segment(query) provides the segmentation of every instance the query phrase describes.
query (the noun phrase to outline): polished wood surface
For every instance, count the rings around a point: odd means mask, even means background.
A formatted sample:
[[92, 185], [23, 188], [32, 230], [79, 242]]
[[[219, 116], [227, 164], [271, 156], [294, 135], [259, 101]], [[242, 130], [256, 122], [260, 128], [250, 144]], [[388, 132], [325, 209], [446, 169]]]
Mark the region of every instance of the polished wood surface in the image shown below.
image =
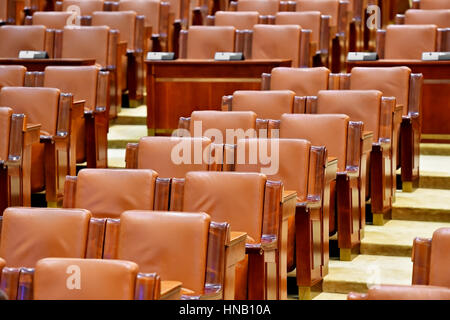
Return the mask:
[[376, 61], [369, 61], [347, 62], [347, 71], [350, 72], [353, 67], [383, 67], [406, 66], [410, 68], [413, 73], [422, 73], [424, 78], [423, 85], [423, 93], [420, 113], [421, 115], [421, 125], [422, 141], [441, 140], [441, 135], [450, 135], [450, 61], [432, 61], [410, 60], [401, 61], [399, 60], [380, 60]]
[[167, 134], [178, 127], [179, 117], [189, 117], [194, 110], [220, 110], [222, 96], [233, 94], [235, 90], [259, 90], [261, 85], [261, 73], [270, 73], [272, 68], [283, 66], [288, 67], [292, 64], [290, 60], [254, 60], [232, 61], [196, 60], [182, 60], [168, 61], [146, 61], [147, 69], [147, 126], [150, 133]]
[[44, 71], [46, 66], [86, 66], [95, 64], [95, 59], [63, 59], [59, 58], [47, 59], [30, 59], [8, 58], [0, 58], [0, 65], [22, 65], [26, 67], [28, 71]]

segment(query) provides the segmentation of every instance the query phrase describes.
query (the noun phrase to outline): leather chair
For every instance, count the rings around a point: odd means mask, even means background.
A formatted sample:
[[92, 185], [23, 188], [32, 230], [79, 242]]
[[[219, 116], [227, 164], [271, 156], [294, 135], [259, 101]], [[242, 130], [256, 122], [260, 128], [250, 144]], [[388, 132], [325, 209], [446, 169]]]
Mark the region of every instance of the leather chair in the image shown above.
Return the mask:
[[131, 106], [136, 107], [143, 103], [144, 87], [145, 78], [144, 71], [144, 65], [145, 45], [146, 41], [145, 36], [149, 36], [149, 32], [145, 32], [145, 16], [138, 15], [133, 11], [121, 11], [113, 12], [97, 11], [92, 14], [92, 26], [107, 26], [112, 29], [119, 31], [119, 42], [126, 42], [126, 54], [118, 57], [121, 61], [122, 65], [122, 78], [118, 78], [122, 83], [122, 94], [129, 99], [121, 99]]
[[90, 211], [79, 209], [70, 210], [51, 208], [30, 208], [16, 207], [6, 209], [3, 216], [0, 245], [0, 256], [7, 262], [1, 274], [0, 289], [5, 291], [11, 300], [29, 300], [33, 298], [33, 275], [36, 264], [40, 259], [50, 257], [73, 258], [101, 258], [103, 247], [103, 234], [105, 226], [105, 220], [91, 218]]
[[39, 135], [40, 125], [27, 124], [27, 120], [25, 114], [13, 114], [12, 108], [0, 107], [0, 217], [5, 209], [10, 206], [31, 206], [31, 179], [30, 175], [31, 163], [31, 152], [32, 144], [39, 142]]
[[[184, 178], [186, 173], [190, 171], [207, 171], [211, 168], [215, 168], [215, 163], [212, 162], [213, 158], [211, 140], [204, 137], [142, 137], [138, 143], [128, 143], [126, 151], [126, 168], [131, 169], [151, 169], [157, 171], [160, 179], [165, 178], [169, 184], [171, 178]], [[187, 148], [189, 150], [189, 154], [184, 153]], [[177, 159], [173, 159], [174, 153]]]
[[99, 66], [92, 66], [54, 67], [50, 66], [45, 68], [45, 72], [27, 72], [25, 78], [25, 85], [30, 87], [41, 86], [52, 88], [57, 88], [64, 92], [72, 93], [74, 101], [84, 101], [84, 118], [77, 118], [77, 136], [72, 137], [77, 146], [76, 150], [76, 163], [82, 163], [87, 162], [87, 167], [92, 168], [107, 168], [107, 135], [109, 123], [109, 72], [100, 70]]
[[196, 111], [192, 112], [191, 117], [180, 117], [179, 124], [178, 136], [201, 137], [205, 136], [210, 139], [214, 144], [235, 144], [238, 138], [248, 137], [251, 138], [261, 136], [267, 136], [268, 133], [260, 130], [267, 130], [268, 120], [258, 119], [253, 111], [232, 111], [228, 112], [214, 111], [204, 111]]
[[0, 43], [9, 44], [0, 46], [0, 58], [18, 58], [20, 50], [42, 51], [46, 51], [50, 57], [53, 57], [53, 36], [50, 30], [46, 30], [45, 26], [16, 26], [6, 25], [0, 27]]
[[235, 91], [232, 96], [224, 96], [222, 100], [222, 111], [251, 111], [255, 112], [258, 118], [279, 120], [282, 114], [287, 113], [294, 113], [300, 105], [300, 100], [296, 97], [294, 92], [289, 90], [271, 90], [269, 91], [244, 90], [240, 91]]
[[369, 131], [373, 133], [373, 145], [371, 146], [370, 159], [367, 163], [368, 172], [369, 174], [366, 180], [366, 189], [369, 189], [369, 180], [370, 182], [370, 188], [371, 210], [373, 223], [377, 225], [382, 225], [385, 219], [390, 219], [392, 202], [394, 195], [393, 184], [392, 180], [395, 172], [394, 166], [393, 155], [394, 151], [393, 144], [394, 125], [393, 116], [396, 105], [396, 98], [383, 96], [382, 92], [375, 90], [326, 90], [319, 92], [317, 102], [307, 103], [307, 108], [306, 113], [317, 114], [343, 113], [348, 115], [351, 121], [359, 121], [363, 122], [365, 131]]
[[4, 65], [0, 66], [0, 90], [2, 87], [9, 86], [23, 86], [25, 77], [26, 69], [24, 66], [14, 65]]
[[234, 27], [226, 26], [219, 27], [205, 26], [193, 26], [186, 30], [182, 30], [180, 33], [180, 46], [179, 59], [213, 59], [216, 52], [238, 52], [243, 50], [236, 50], [235, 41], [236, 43], [236, 31]]
[[8, 0], [0, 0], [0, 24], [6, 24], [8, 19]]
[[367, 294], [349, 293], [347, 299], [350, 300], [450, 300], [450, 289], [441, 287], [413, 285], [414, 286], [388, 285], [377, 285], [370, 288], [369, 289]]
[[439, 28], [450, 28], [450, 9], [423, 10], [409, 9], [403, 14], [397, 14], [396, 19], [396, 24], [417, 25], [425, 25], [430, 24], [435, 25]]
[[[113, 30], [106, 26], [67, 26], [61, 31], [55, 31], [55, 58], [95, 58], [97, 65], [101, 67], [101, 71], [109, 71], [109, 82], [110, 92], [109, 101], [110, 105], [109, 114], [109, 118], [115, 118], [121, 109], [121, 97], [118, 93], [122, 93], [122, 81], [121, 83], [123, 69], [122, 64], [122, 58], [126, 52], [126, 47], [125, 43], [119, 43], [119, 31]], [[91, 45], [96, 42], [96, 46]]]
[[[413, 188], [417, 188], [419, 179], [420, 130], [420, 117], [422, 88], [423, 78], [422, 74], [412, 74], [408, 67], [374, 68], [367, 68], [355, 67], [350, 74], [332, 75], [341, 78], [337, 81], [333, 81], [336, 85], [335, 89], [367, 90], [374, 89], [381, 91], [384, 96], [395, 96], [397, 105], [393, 115], [394, 122], [393, 145], [393, 152], [394, 170], [401, 166], [402, 188], [404, 192], [411, 192]], [[396, 179], [393, 179], [394, 189], [396, 188]]]
[[272, 69], [271, 73], [263, 73], [261, 87], [262, 90], [290, 90], [294, 92], [297, 98], [298, 97], [316, 96], [320, 90], [327, 90], [329, 87], [329, 81], [331, 81], [330, 74], [330, 70], [324, 67], [308, 68], [294, 68], [279, 67]]
[[384, 30], [377, 30], [377, 52], [380, 59], [416, 60], [422, 60], [422, 52], [448, 51], [445, 44], [438, 40], [443, 38], [443, 35], [447, 33], [447, 29], [441, 29], [434, 25], [390, 25]]
[[[328, 67], [333, 73], [345, 71], [345, 63], [348, 50], [349, 51], [359, 51], [361, 46], [357, 40], [361, 36], [363, 24], [355, 19], [349, 22], [349, 14], [352, 10], [348, 1], [334, 0], [323, 0], [319, 1], [313, 0], [298, 0], [296, 4], [296, 11], [304, 12], [307, 11], [319, 11], [324, 16], [328, 16], [329, 18], [328, 22], [329, 30], [323, 32], [328, 32], [331, 45], [328, 45], [329, 55], [328, 54], [329, 60], [325, 62], [324, 66]], [[354, 33], [350, 38], [350, 29]], [[328, 47], [324, 44], [326, 49]]]
[[282, 183], [277, 181], [268, 181], [265, 175], [256, 173], [216, 172], [189, 172], [184, 180], [180, 179], [175, 186], [172, 181], [171, 200], [170, 211], [201, 212], [207, 212], [214, 221], [225, 221], [229, 223], [231, 231], [247, 232], [246, 251], [247, 257], [238, 264], [236, 271], [236, 278], [235, 299], [281, 299], [286, 297], [286, 287], [283, 287], [283, 277], [280, 276], [286, 268], [286, 252], [278, 250], [280, 241], [287, 235], [284, 227], [289, 217], [294, 214], [295, 198], [293, 198], [287, 203], [282, 203]]
[[[233, 292], [234, 286], [234, 278], [226, 277], [229, 273], [234, 272], [236, 263], [245, 256], [245, 233], [236, 235], [230, 234], [230, 227], [228, 223], [216, 223], [211, 221], [211, 217], [206, 213], [146, 211], [135, 211], [123, 212], [119, 220], [108, 219], [105, 244], [104, 258], [113, 259], [123, 259], [136, 262], [142, 272], [155, 272], [160, 275], [162, 280], [175, 280], [183, 282], [182, 299], [222, 299], [224, 296], [229, 299], [231, 295], [227, 291]], [[237, 244], [232, 244], [230, 239], [237, 239]], [[234, 256], [230, 254], [229, 250], [233, 252]]]
[[[48, 29], [58, 29], [62, 30], [66, 25], [70, 18], [71, 20], [72, 13], [68, 11], [37, 11], [31, 16], [25, 16], [25, 25], [31, 25], [44, 26]], [[74, 23], [77, 23], [76, 19]]]
[[63, 208], [81, 208], [89, 210], [95, 218], [118, 218], [123, 211], [130, 210], [158, 210], [157, 205], [163, 205], [158, 202], [160, 189], [158, 175], [155, 171], [149, 170], [107, 169], [81, 169], [77, 177], [73, 176], [66, 177]]
[[105, 9], [105, 4], [103, 0], [65, 0], [61, 1], [55, 1], [55, 11], [62, 11], [67, 12], [70, 6], [76, 6], [80, 9], [80, 13], [81, 17], [88, 16], [86, 17], [92, 16], [93, 12], [97, 11], [101, 11]]
[[[34, 277], [34, 300], [155, 300], [171, 298], [176, 299], [180, 297], [181, 283], [174, 281], [162, 281], [157, 273], [141, 273], [137, 264], [131, 261], [117, 260], [91, 259], [61, 258], [45, 258], [37, 261]], [[68, 277], [72, 277], [71, 287], [68, 287]], [[67, 270], [71, 271], [71, 276], [68, 276]]]
[[[341, 260], [350, 260], [352, 251], [356, 249], [364, 235], [365, 217], [365, 201], [367, 189], [366, 184], [367, 170], [366, 165], [372, 142], [372, 133], [364, 132], [364, 125], [360, 122], [351, 122], [347, 115], [339, 114], [284, 114], [277, 126], [280, 130], [280, 138], [285, 139], [306, 139], [314, 145], [326, 147], [328, 155], [324, 183], [323, 207], [324, 217], [323, 223], [324, 231], [323, 238], [328, 240], [328, 235], [338, 234], [338, 244]], [[327, 254], [326, 247], [323, 254]]]
[[273, 16], [279, 11], [283, 11], [279, 9], [284, 9], [280, 1], [273, 0], [275, 1], [253, 0], [240, 0], [238, 1], [231, 1], [229, 7], [229, 11], [257, 11], [263, 20], [273, 20]]
[[[238, 140], [234, 158], [234, 170], [238, 172], [266, 172], [263, 170], [272, 170], [272, 174], [266, 173], [269, 180], [282, 181], [285, 190], [292, 190], [296, 192], [296, 214], [288, 219], [286, 227], [288, 231], [287, 237], [287, 249], [287, 272], [296, 269], [297, 283], [299, 287], [299, 299], [310, 298], [310, 288], [321, 280], [328, 272], [329, 244], [328, 222], [329, 206], [328, 202], [324, 203], [324, 194], [328, 195], [327, 202], [329, 198], [329, 185], [326, 191], [324, 190], [325, 170], [331, 170], [327, 160], [327, 153], [325, 147], [314, 147], [308, 140], [292, 139], [258, 139], [244, 139]], [[263, 158], [270, 155], [272, 159], [269, 163]], [[267, 150], [267, 155], [261, 155], [261, 149]], [[288, 276], [283, 272], [282, 277]]]
[[245, 41], [244, 52], [244, 56], [253, 59], [287, 59], [291, 60], [291, 67], [307, 67], [311, 66], [311, 58], [309, 45], [310, 41], [311, 30], [307, 30], [303, 29], [297, 25], [268, 25], [260, 24], [254, 26], [253, 31]]
[[412, 8], [415, 9], [431, 10], [436, 9], [450, 9], [450, 3], [446, 0], [413, 0], [412, 3]]
[[57, 11], [53, 12], [45, 11], [38, 11], [34, 12], [32, 16], [27, 16], [25, 19], [25, 25], [42, 25], [49, 29], [58, 29], [62, 30], [67, 24], [68, 20], [72, 15], [72, 13], [68, 11]]
[[440, 228], [433, 233], [432, 239], [418, 238], [414, 239], [412, 255], [413, 266], [412, 285], [419, 285], [436, 286], [450, 288], [450, 277], [448, 271], [450, 263], [449, 246], [450, 248], [450, 228]]
[[30, 123], [41, 124], [40, 135], [40, 142], [33, 143], [31, 154], [31, 193], [46, 191], [47, 206], [56, 206], [58, 202], [62, 200], [65, 176], [70, 173], [75, 174], [75, 166], [76, 144], [74, 138], [77, 134], [76, 120], [83, 116], [84, 102], [73, 102], [73, 95], [66, 93], [61, 93], [59, 89], [51, 88], [3, 87], [0, 92], [0, 105], [11, 107], [14, 113], [22, 113], [26, 115]]
[[298, 11], [296, 12], [278, 12], [275, 16], [275, 24], [280, 25], [299, 25], [302, 29], [311, 30], [310, 41], [310, 49], [312, 57], [312, 67], [323, 66], [327, 66], [329, 61], [330, 41], [329, 28], [330, 16], [323, 15], [318, 11]]
[[258, 11], [242, 11], [238, 12], [226, 11], [217, 11], [214, 16], [211, 15], [207, 17], [207, 25], [214, 26], [231, 26], [239, 30], [251, 30], [255, 24], [260, 23], [260, 17]]

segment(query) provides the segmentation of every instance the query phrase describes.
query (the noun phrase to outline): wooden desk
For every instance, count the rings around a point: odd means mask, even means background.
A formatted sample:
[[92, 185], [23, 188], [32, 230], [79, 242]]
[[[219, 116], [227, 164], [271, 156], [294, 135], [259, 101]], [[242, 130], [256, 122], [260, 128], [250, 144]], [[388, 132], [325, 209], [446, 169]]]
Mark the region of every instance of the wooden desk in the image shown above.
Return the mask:
[[273, 68], [283, 66], [288, 68], [291, 64], [291, 60], [257, 60], [235, 61], [193, 60], [151, 61], [146, 60], [147, 70], [147, 125], [150, 135], [157, 134], [169, 134], [178, 127], [179, 117], [189, 117], [194, 110], [220, 110], [222, 96], [232, 94], [237, 90], [260, 90], [262, 73], [270, 73]]
[[0, 65], [22, 65], [26, 67], [28, 71], [44, 71], [46, 66], [86, 66], [95, 64], [95, 59], [62, 59], [58, 58], [52, 59], [30, 59], [8, 58], [0, 58]]
[[422, 141], [441, 141], [450, 140], [450, 61], [435, 61], [407, 60], [403, 61], [397, 60], [380, 60], [376, 61], [369, 61], [347, 62], [347, 72], [350, 72], [353, 67], [383, 67], [406, 66], [410, 68], [413, 73], [422, 73], [424, 77], [422, 102], [420, 111], [421, 115], [421, 125]]

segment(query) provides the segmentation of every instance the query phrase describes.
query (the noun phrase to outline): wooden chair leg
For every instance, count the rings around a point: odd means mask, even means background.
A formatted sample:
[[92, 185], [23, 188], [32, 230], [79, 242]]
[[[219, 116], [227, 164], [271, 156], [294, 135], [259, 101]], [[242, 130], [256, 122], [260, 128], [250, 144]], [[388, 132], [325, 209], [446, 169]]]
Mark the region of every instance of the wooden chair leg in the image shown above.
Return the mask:
[[249, 300], [266, 300], [266, 286], [267, 288], [266, 279], [266, 275], [265, 256], [262, 250], [256, 253], [248, 253], [248, 291], [247, 295]]
[[414, 188], [418, 188], [419, 178], [419, 168], [420, 146], [420, 127], [419, 118], [413, 117], [403, 117], [401, 125], [401, 142], [400, 146], [401, 160], [401, 164], [402, 190], [405, 192], [412, 192]]

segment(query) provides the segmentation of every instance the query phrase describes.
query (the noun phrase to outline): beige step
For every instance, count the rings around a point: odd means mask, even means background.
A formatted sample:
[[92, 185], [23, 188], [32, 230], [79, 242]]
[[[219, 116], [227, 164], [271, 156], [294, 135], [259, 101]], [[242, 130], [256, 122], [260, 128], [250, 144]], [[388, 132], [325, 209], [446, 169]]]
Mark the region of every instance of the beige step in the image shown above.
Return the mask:
[[421, 143], [420, 146], [420, 153], [423, 155], [445, 155], [449, 156], [450, 154], [450, 144], [436, 143]]
[[147, 125], [112, 125], [109, 130], [108, 137], [108, 148], [117, 149], [125, 149], [128, 142], [138, 142], [141, 137], [147, 136]]
[[323, 292], [321, 293], [312, 299], [313, 300], [347, 300], [347, 294], [331, 293], [325, 292]]
[[332, 293], [337, 293], [346, 294], [350, 292], [366, 293], [370, 286], [377, 284], [410, 285], [412, 277], [412, 263], [410, 257], [400, 257], [369, 255], [359, 255], [351, 261], [344, 261], [330, 260], [329, 273], [324, 279], [323, 284], [323, 292]]
[[392, 208], [392, 219], [395, 220], [430, 221], [439, 222], [450, 222], [450, 190], [418, 188], [412, 192], [408, 193], [400, 191], [396, 191], [396, 200]]
[[443, 227], [450, 227], [450, 223], [417, 221], [395, 220], [391, 220], [382, 226], [367, 225], [365, 228], [365, 236], [361, 243], [360, 250], [361, 254], [370, 255], [398, 256], [411, 257], [412, 247], [414, 238], [418, 237], [427, 238], [431, 238], [434, 231]]
[[108, 149], [108, 167], [111, 168], [125, 168], [125, 149]]
[[144, 125], [146, 124], [147, 114], [147, 109], [146, 105], [142, 105], [136, 108], [122, 108], [120, 113], [119, 113], [117, 118], [112, 121], [113, 124], [120, 125]]
[[420, 173], [419, 188], [445, 189], [450, 189], [450, 156], [428, 155], [420, 155]]

